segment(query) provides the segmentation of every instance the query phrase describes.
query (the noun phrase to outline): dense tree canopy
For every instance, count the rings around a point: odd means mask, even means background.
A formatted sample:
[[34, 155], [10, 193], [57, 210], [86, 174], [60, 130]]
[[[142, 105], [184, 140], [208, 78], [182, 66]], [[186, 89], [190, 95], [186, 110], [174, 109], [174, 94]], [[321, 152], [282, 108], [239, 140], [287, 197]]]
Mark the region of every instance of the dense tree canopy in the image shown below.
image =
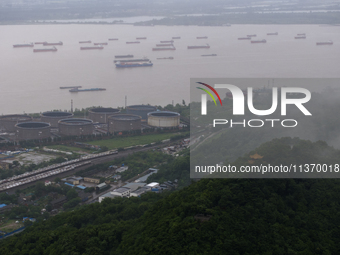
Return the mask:
[[[101, 203], [96, 203], [81, 207], [74, 211], [62, 213], [45, 221], [35, 223], [25, 231], [0, 242], [0, 254], [85, 254], [105, 254], [109, 255], [128, 254], [252, 254], [340, 254], [339, 244], [340, 240], [339, 220], [340, 216], [340, 181], [336, 179], [203, 179], [173, 193], [165, 192], [160, 194], [148, 193], [142, 197], [106, 199]], [[180, 169], [185, 170], [190, 157], [180, 157], [171, 163], [166, 171]], [[284, 138], [281, 144], [278, 139], [263, 146], [260, 150], [265, 150], [271, 147], [284, 151]], [[307, 142], [308, 148], [315, 150], [322, 147], [322, 151], [333, 150], [324, 144]], [[304, 150], [295, 150], [295, 157], [304, 157]], [[328, 160], [335, 160], [336, 155], [327, 154]], [[267, 157], [267, 163], [278, 159]]]

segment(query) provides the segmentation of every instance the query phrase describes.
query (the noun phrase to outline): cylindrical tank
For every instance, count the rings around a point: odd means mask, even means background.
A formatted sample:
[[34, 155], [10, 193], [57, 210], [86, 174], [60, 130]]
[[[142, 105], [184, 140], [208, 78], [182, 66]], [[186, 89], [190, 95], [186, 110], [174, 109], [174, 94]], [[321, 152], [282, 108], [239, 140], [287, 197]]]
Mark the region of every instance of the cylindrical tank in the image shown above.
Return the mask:
[[23, 140], [42, 139], [47, 138], [51, 136], [50, 132], [51, 126], [49, 123], [39, 122], [22, 122], [15, 125], [16, 133], [16, 139], [19, 140]]
[[111, 108], [105, 108], [99, 107], [101, 108], [93, 108], [89, 110], [89, 119], [90, 119], [94, 122], [103, 123], [107, 123], [107, 118], [112, 115], [118, 114], [120, 111], [119, 109]]
[[60, 134], [68, 136], [74, 136], [89, 135], [93, 134], [94, 129], [93, 122], [93, 121], [88, 119], [74, 118], [69, 118], [61, 120], [58, 122], [59, 132]]
[[149, 105], [131, 105], [126, 107], [127, 114], [131, 114], [141, 116], [143, 120], [147, 120], [147, 115], [149, 112], [153, 112], [157, 110], [157, 108], [153, 106]]
[[156, 127], [178, 127], [180, 123], [180, 114], [175, 112], [165, 111], [155, 111], [157, 112], [152, 112], [148, 113], [148, 125]]
[[0, 129], [2, 129], [7, 132], [15, 132], [16, 130], [15, 125], [18, 123], [24, 122], [28, 122], [32, 120], [32, 117], [27, 115], [23, 115], [16, 114], [12, 115], [6, 115], [0, 116]]
[[52, 112], [45, 112], [41, 114], [41, 121], [43, 122], [50, 123], [51, 125], [51, 127], [56, 128], [58, 127], [58, 121], [64, 119], [68, 118], [72, 118], [73, 116], [73, 114], [68, 112], [54, 111], [50, 111]]
[[111, 133], [122, 131], [141, 130], [141, 117], [137, 115], [125, 114], [117, 114], [108, 117], [108, 132]]

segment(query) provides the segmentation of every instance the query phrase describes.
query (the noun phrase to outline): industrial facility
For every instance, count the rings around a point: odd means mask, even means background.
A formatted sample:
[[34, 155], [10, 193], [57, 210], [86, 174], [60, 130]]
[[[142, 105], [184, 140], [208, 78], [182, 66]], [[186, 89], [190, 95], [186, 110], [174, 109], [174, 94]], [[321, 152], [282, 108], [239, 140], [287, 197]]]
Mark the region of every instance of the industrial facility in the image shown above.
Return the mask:
[[73, 114], [68, 112], [54, 111], [50, 111], [52, 112], [45, 112], [41, 114], [41, 121], [43, 122], [50, 123], [52, 128], [57, 128], [58, 126], [58, 121], [64, 119], [68, 118], [72, 118], [73, 116]]
[[58, 122], [59, 132], [61, 135], [70, 136], [93, 135], [94, 128], [93, 121], [88, 119], [74, 118], [66, 118], [68, 119], [63, 119]]
[[32, 121], [32, 117], [27, 115], [23, 115], [15, 114], [13, 115], [6, 115], [0, 116], [0, 129], [1, 129], [7, 132], [15, 132], [16, 130], [15, 125], [22, 122], [27, 122]]
[[89, 119], [96, 123], [101, 123], [106, 124], [107, 122], [108, 117], [112, 115], [118, 114], [120, 111], [119, 109], [111, 108], [104, 108], [100, 107], [102, 108], [94, 108], [89, 110]]
[[175, 112], [165, 111], [155, 111], [157, 112], [152, 112], [148, 113], [148, 125], [155, 127], [178, 127], [180, 123], [180, 114]]
[[108, 132], [111, 133], [123, 131], [140, 130], [141, 130], [141, 117], [137, 115], [127, 114], [116, 114], [118, 115], [113, 115], [109, 117], [108, 118]]
[[15, 125], [16, 133], [16, 139], [19, 140], [43, 139], [47, 138], [51, 136], [50, 131], [52, 126], [48, 123], [40, 122], [22, 122]]
[[156, 107], [149, 105], [131, 105], [126, 107], [127, 114], [137, 115], [141, 117], [143, 121], [144, 120], [147, 120], [147, 115], [148, 113], [156, 111], [157, 109]]

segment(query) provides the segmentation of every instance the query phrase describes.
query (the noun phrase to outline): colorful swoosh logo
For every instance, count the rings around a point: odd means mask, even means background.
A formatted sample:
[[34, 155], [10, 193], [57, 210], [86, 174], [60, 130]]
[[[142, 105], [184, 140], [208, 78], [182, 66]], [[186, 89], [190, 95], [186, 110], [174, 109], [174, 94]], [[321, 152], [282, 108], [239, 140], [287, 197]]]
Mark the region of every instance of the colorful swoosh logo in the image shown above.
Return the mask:
[[[207, 84], [200, 82], [196, 82], [199, 84], [203, 85], [207, 87], [215, 93], [215, 94], [218, 98], [221, 105], [222, 107], [222, 102], [220, 97], [216, 90], [214, 88]], [[197, 87], [197, 88], [202, 90], [206, 92], [206, 93], [210, 95], [213, 100], [215, 104], [216, 105], [217, 105], [216, 101], [210, 91], [207, 90], [199, 87]]]

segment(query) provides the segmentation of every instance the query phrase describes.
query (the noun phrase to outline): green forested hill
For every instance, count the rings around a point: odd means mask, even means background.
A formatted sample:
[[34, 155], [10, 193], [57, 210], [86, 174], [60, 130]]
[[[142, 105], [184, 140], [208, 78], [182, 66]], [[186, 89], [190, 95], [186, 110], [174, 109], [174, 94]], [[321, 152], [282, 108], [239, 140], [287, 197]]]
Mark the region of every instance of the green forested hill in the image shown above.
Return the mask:
[[[139, 198], [105, 200], [100, 204], [92, 204], [75, 211], [61, 214], [44, 222], [36, 223], [24, 232], [0, 242], [0, 254], [103, 254], [111, 255], [126, 254], [271, 254], [340, 254], [340, 181], [329, 179], [206, 179], [193, 183], [185, 188], [170, 194], [148, 194]], [[261, 146], [262, 152], [271, 147], [280, 148], [280, 139]], [[309, 150], [322, 148], [327, 149], [324, 144], [312, 143]], [[296, 156], [304, 157], [306, 150], [296, 150]], [[195, 218], [199, 213], [206, 217]], [[283, 155], [284, 148], [276, 156]], [[336, 157], [336, 154], [328, 155], [326, 157]], [[199, 220], [204, 218], [208, 221]]]

